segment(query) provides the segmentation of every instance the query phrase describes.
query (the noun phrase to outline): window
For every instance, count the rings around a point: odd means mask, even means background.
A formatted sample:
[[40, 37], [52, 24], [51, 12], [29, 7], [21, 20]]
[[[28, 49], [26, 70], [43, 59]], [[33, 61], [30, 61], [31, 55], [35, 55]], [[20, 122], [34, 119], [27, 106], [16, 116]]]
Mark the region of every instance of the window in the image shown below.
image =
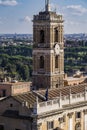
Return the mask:
[[40, 68], [44, 68], [44, 57], [42, 55], [40, 58]]
[[58, 88], [58, 84], [56, 84], [56, 88]]
[[56, 56], [55, 59], [55, 68], [58, 68], [58, 56]]
[[45, 40], [44, 34], [44, 30], [41, 30], [40, 33], [40, 43], [44, 43], [44, 38]]
[[75, 127], [75, 130], [81, 130], [81, 124], [79, 123], [77, 123]]
[[4, 88], [2, 91], [2, 96], [5, 97], [6, 95], [6, 90]]
[[20, 129], [14, 129], [17, 130], [22, 130]]
[[50, 122], [48, 122], [47, 127], [48, 125], [48, 130], [51, 129], [55, 128], [54, 127], [54, 122], [52, 121]]
[[4, 126], [2, 125], [0, 125], [0, 130], [4, 130]]
[[81, 112], [76, 112], [76, 118], [81, 118]]
[[60, 123], [64, 123], [66, 121], [66, 117], [64, 116], [62, 117], [61, 117], [58, 119]]
[[56, 27], [54, 30], [54, 42], [58, 42], [58, 31]]
[[10, 107], [13, 107], [13, 104], [11, 102]]

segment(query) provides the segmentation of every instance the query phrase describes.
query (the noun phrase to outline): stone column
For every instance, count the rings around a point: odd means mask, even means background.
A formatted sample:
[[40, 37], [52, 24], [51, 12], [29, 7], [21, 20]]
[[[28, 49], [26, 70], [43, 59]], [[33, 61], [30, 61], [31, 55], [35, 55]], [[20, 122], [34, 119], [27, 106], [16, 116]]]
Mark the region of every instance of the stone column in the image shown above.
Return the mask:
[[[74, 130], [73, 127], [74, 126], [73, 122], [74, 124], [73, 119], [73, 112], [67, 114], [68, 118], [67, 123], [67, 130]], [[70, 119], [72, 119], [72, 122], [70, 122]], [[72, 125], [72, 129], [71, 127]], [[70, 124], [71, 123], [73, 124]]]
[[81, 130], [85, 130], [84, 127], [84, 113], [85, 112], [81, 111]]
[[61, 95], [61, 90], [60, 92], [60, 96], [59, 103], [59, 107], [62, 108], [62, 104]]
[[81, 130], [86, 130], [87, 124], [86, 126], [86, 121], [87, 109], [86, 109], [84, 110], [83, 111], [83, 129]]
[[69, 100], [69, 104], [73, 103], [72, 102], [71, 103], [72, 99], [71, 89], [70, 87], [70, 91]]
[[87, 90], [85, 86], [84, 97], [85, 102], [87, 99], [87, 91], [85, 90]]

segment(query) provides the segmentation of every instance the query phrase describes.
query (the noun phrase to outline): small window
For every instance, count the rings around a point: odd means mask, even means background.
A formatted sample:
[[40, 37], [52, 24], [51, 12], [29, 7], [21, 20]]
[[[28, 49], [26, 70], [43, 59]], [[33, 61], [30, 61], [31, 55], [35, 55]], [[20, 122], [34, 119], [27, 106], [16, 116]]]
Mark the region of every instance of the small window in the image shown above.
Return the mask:
[[55, 68], [58, 68], [58, 56], [56, 56], [55, 59]]
[[48, 130], [55, 128], [54, 127], [54, 122], [52, 121], [50, 122], [48, 122]]
[[2, 96], [5, 97], [6, 95], [6, 90], [4, 88], [2, 91]]
[[44, 34], [44, 30], [41, 30], [40, 33], [40, 43], [44, 43], [44, 38], [45, 40]]
[[22, 130], [20, 129], [14, 129], [17, 130]]
[[40, 58], [40, 68], [44, 68], [44, 57], [42, 55]]
[[13, 104], [11, 102], [10, 107], [13, 107]]
[[76, 118], [81, 118], [81, 112], [77, 112], [76, 114]]
[[58, 31], [56, 27], [54, 30], [54, 42], [58, 42]]
[[58, 84], [56, 84], [56, 88], [58, 88]]
[[0, 125], [0, 130], [4, 130], [4, 126], [2, 125]]

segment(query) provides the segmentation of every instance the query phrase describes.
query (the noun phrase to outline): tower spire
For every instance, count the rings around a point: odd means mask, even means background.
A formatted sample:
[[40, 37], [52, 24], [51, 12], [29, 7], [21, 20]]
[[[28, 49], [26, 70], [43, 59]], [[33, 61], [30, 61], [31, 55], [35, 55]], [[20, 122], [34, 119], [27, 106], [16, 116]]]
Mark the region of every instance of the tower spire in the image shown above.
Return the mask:
[[50, 10], [50, 4], [49, 0], [45, 0], [45, 11], [49, 12]]

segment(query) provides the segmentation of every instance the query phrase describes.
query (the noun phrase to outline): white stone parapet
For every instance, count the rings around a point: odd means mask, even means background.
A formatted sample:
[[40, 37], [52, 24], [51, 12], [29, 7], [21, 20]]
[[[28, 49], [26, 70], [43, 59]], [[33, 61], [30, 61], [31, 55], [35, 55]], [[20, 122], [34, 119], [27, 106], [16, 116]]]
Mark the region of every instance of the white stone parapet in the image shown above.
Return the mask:
[[52, 100], [46, 101], [40, 103], [38, 102], [34, 104], [33, 114], [41, 114], [46, 112], [46, 113], [50, 111], [53, 111], [58, 110], [64, 108], [64, 105], [68, 105], [71, 104], [69, 105], [76, 103], [84, 101], [87, 101], [87, 91], [84, 92], [75, 94], [69, 94], [71, 95], [57, 97], [57, 98]]
[[59, 109], [59, 99], [54, 99], [56, 100], [50, 100], [46, 102], [47, 101], [40, 103], [37, 104], [37, 102], [34, 107], [34, 113], [36, 114], [45, 113], [43, 112], [48, 112], [50, 110], [51, 111], [55, 109], [53, 108]]

